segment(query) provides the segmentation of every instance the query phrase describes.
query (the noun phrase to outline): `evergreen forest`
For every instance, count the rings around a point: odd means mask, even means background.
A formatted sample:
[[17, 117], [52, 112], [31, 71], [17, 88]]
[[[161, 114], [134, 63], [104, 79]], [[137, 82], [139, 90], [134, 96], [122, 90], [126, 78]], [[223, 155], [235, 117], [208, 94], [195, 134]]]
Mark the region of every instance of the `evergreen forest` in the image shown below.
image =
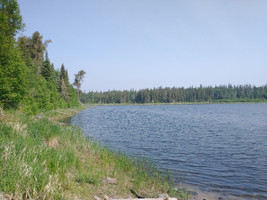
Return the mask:
[[81, 70], [75, 74], [74, 83], [70, 81], [67, 69], [63, 64], [56, 69], [49, 57], [48, 46], [53, 41], [44, 39], [41, 33], [37, 31], [30, 36], [16, 36], [25, 28], [17, 0], [0, 0], [0, 156], [0, 199], [24, 200], [29, 199], [57, 200], [68, 199], [106, 199], [110, 197], [134, 199], [138, 197], [156, 198], [161, 194], [167, 194], [172, 197], [183, 200], [189, 200], [191, 193], [175, 185], [169, 173], [163, 173], [155, 167], [153, 163], [140, 157], [136, 158], [129, 157], [125, 154], [113, 151], [97, 142], [92, 137], [84, 137], [82, 130], [77, 127], [68, 125], [71, 117], [87, 107], [82, 106], [80, 102], [94, 104], [109, 104], [113, 103], [124, 104], [148, 103], [227, 102], [267, 102], [267, 85], [258, 87], [249, 85], [232, 86], [176, 88], [157, 88], [151, 89], [97, 92], [91, 91], [87, 93], [81, 91], [81, 84], [86, 72]]
[[177, 87], [169, 88], [170, 87], [163, 88], [161, 87], [152, 89], [130, 90], [118, 91], [116, 90], [104, 92], [97, 92], [91, 91], [87, 93], [81, 93], [81, 102], [85, 103], [94, 104], [116, 104], [155, 103], [201, 103], [224, 102], [260, 102], [267, 101], [267, 85], [258, 87], [249, 85], [244, 85], [234, 86], [230, 84], [226, 86], [222, 86], [210, 87], [212, 86], [204, 87], [201, 84], [199, 87], [195, 87], [183, 88], [184, 87], [176, 88]]
[[[243, 85], [233, 86], [232, 84], [212, 87], [210, 86], [204, 88], [201, 84], [199, 87], [179, 88], [173, 87], [133, 90], [127, 90], [121, 91], [115, 90], [103, 92], [96, 92], [90, 91], [87, 93], [81, 91], [81, 83], [85, 73], [82, 69], [75, 75], [75, 79], [73, 85], [70, 82], [67, 70], [63, 63], [59, 69], [56, 69], [52, 62], [50, 61], [47, 49], [48, 45], [53, 41], [49, 40], [44, 40], [42, 35], [37, 31], [30, 36], [23, 36], [16, 38], [17, 33], [23, 31], [25, 25], [20, 14], [19, 6], [16, 0], [1, 0], [0, 7], [0, 107], [7, 109], [17, 109], [29, 114], [36, 114], [40, 111], [79, 106], [80, 102], [92, 104], [111, 104], [116, 103], [121, 104], [125, 103], [129, 104], [142, 103], [171, 103], [204, 102], [236, 102], [267, 101], [267, 85], [258, 87], [249, 85]], [[76, 86], [76, 92], [73, 86]]]
[[23, 36], [16, 38], [17, 33], [23, 30], [25, 25], [20, 14], [19, 6], [16, 0], [1, 0], [0, 3], [0, 107], [7, 109], [16, 109], [28, 114], [35, 114], [41, 111], [59, 108], [74, 107], [80, 105], [75, 89], [69, 82], [68, 72], [63, 63], [60, 69], [56, 69], [50, 60], [48, 55], [47, 46], [53, 41], [49, 40], [44, 40], [42, 35], [37, 31], [33, 33], [31, 37]]

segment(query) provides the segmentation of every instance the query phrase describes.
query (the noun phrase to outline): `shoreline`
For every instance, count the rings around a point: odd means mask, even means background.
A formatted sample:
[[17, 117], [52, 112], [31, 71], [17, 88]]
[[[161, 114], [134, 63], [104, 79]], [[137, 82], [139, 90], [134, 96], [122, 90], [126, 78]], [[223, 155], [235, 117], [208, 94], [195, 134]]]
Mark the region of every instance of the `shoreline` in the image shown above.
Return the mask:
[[156, 105], [204, 105], [221, 104], [254, 104], [263, 103], [267, 103], [267, 101], [249, 101], [245, 102], [239, 101], [241, 102], [236, 101], [234, 102], [184, 102], [166, 103], [116, 103], [104, 104], [106, 103], [98, 104], [84, 104], [84, 106], [89, 106], [87, 107], [94, 106], [140, 106], [145, 105], [143, 106]]
[[[72, 117], [73, 117], [81, 112], [81, 111], [93, 108], [94, 107], [89, 107], [93, 105], [85, 105], [83, 104], [81, 108], [67, 109], [55, 110], [50, 111], [53, 113], [58, 113], [58, 116], [55, 118], [50, 120], [52, 121], [64, 126], [64, 125], [73, 127], [70, 122], [71, 122]], [[183, 189], [179, 187], [177, 190], [178, 194], [181, 193], [180, 195], [184, 196], [180, 198], [177, 199], [180, 200], [191, 200], [191, 196], [187, 191], [183, 191]], [[104, 148], [105, 149], [112, 154], [116, 153], [114, 152], [107, 147], [105, 147], [100, 144], [100, 148]], [[123, 153], [122, 154], [123, 157], [125, 155], [129, 160], [133, 159], [131, 157]], [[83, 135], [84, 139], [86, 139], [85, 135], [83, 134]], [[160, 170], [157, 168], [155, 168], [155, 170]], [[173, 187], [177, 186], [178, 185], [173, 185]], [[149, 187], [146, 188], [149, 190]], [[168, 184], [172, 185], [171, 183]], [[143, 159], [146, 160], [146, 158]], [[121, 154], [120, 152], [119, 155]], [[82, 134], [83, 132], [82, 130]]]
[[186, 191], [188, 191], [190, 195], [190, 198], [187, 200], [237, 200], [237, 198], [233, 196], [221, 193], [215, 192], [205, 191], [204, 189], [198, 188], [198, 187], [186, 184], [180, 184], [180, 187]]
[[[189, 193], [189, 195], [188, 200], [225, 200], [227, 196], [214, 192], [210, 192], [204, 191], [197, 187], [186, 184], [178, 184], [179, 188], [180, 189], [185, 191]], [[73, 117], [77, 114], [78, 114], [82, 111], [91, 108], [89, 107], [94, 105], [83, 105], [82, 109], [81, 109], [77, 112], [75, 114], [74, 112], [72, 116], [67, 119], [69, 119], [67, 124], [71, 126], [72, 126], [70, 123], [72, 117]], [[231, 197], [231, 199], [227, 198], [227, 200], [233, 200]], [[156, 104], [159, 105], [163, 105], [161, 104]], [[166, 105], [170, 105], [168, 104], [163, 104]], [[132, 104], [135, 105], [137, 104]], [[177, 105], [179, 104], [174, 104]], [[222, 197], [224, 196], [225, 198]], [[119, 103], [118, 105], [120, 105]]]
[[[181, 200], [187, 200], [189, 194], [179, 188], [175, 189], [174, 185], [170, 183], [166, 177], [161, 175], [160, 171], [145, 159], [135, 160], [125, 154], [113, 151], [89, 138], [86, 138], [80, 128], [65, 123], [67, 120], [88, 107], [83, 106], [79, 108], [50, 110], [39, 114], [35, 116], [28, 116], [21, 113], [4, 112], [1, 116], [0, 130], [1, 134], [1, 144], [6, 153], [4, 157], [0, 157], [0, 172], [1, 176], [0, 187], [0, 195], [14, 199], [23, 199], [29, 197], [33, 199], [41, 198], [46, 199], [78, 199], [82, 200], [89, 199], [93, 199], [95, 195], [102, 199], [107, 195], [111, 198], [116, 199], [143, 197], [148, 198], [155, 198], [162, 194], [167, 194], [171, 197], [177, 198]], [[31, 173], [21, 173], [21, 166], [27, 169], [25, 171]], [[106, 180], [115, 180], [113, 183]], [[147, 169], [151, 173], [149, 176]], [[9, 174], [15, 174], [11, 177]]]
[[[210, 189], [206, 187], [202, 188], [197, 187], [197, 186], [185, 184], [181, 183], [180, 185], [182, 189], [183, 189], [191, 194], [189, 200], [204, 200], [202, 199], [211, 200], [231, 200], [235, 200], [240, 198], [237, 196], [233, 196], [224, 192], [213, 192], [208, 190]], [[117, 104], [118, 107], [121, 104]], [[253, 103], [255, 102], [251, 102], [249, 103]], [[263, 103], [265, 103], [264, 101]]]

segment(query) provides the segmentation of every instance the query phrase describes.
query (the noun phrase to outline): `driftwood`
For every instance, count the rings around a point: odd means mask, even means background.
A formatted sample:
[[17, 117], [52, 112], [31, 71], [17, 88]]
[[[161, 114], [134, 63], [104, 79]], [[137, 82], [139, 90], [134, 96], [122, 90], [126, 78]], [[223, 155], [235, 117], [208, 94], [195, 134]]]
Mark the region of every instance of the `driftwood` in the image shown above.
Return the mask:
[[117, 184], [117, 180], [114, 178], [107, 177], [103, 179], [99, 182], [102, 182], [110, 184]]
[[0, 192], [0, 200], [9, 200], [14, 199], [13, 196], [6, 194]]
[[[110, 198], [109, 197], [105, 195], [104, 198], [104, 200], [171, 200], [177, 200], [177, 198], [172, 198], [170, 197], [166, 194], [162, 194], [157, 198], [135, 198], [119, 199], [120, 198], [116, 199]], [[100, 198], [96, 196], [94, 196], [94, 199], [97, 200], [103, 200], [103, 199]]]
[[96, 196], [94, 196], [94, 199], [96, 200], [100, 200], [102, 199]]
[[57, 112], [64, 115], [68, 115], [68, 116], [72, 117], [73, 115], [59, 111], [55, 111]]

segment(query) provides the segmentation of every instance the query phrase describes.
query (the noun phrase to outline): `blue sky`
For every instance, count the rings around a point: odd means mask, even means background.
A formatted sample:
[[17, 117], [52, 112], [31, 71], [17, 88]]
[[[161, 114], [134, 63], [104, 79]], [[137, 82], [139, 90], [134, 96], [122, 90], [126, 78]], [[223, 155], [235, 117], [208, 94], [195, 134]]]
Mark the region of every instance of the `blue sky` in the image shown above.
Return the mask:
[[243, 84], [250, 84], [258, 86], [267, 84], [267, 0], [261, 0], [116, 0], [35, 0], [18, 0], [25, 25], [25, 32], [19, 33], [30, 37], [34, 31], [39, 31], [45, 39], [51, 39], [48, 49], [49, 57], [57, 69], [63, 62], [68, 71], [71, 82], [75, 73], [82, 69], [87, 72], [81, 89], [97, 91], [150, 88], [157, 87], [186, 87], [203, 85], [212, 86], [231, 83], [236, 85]]

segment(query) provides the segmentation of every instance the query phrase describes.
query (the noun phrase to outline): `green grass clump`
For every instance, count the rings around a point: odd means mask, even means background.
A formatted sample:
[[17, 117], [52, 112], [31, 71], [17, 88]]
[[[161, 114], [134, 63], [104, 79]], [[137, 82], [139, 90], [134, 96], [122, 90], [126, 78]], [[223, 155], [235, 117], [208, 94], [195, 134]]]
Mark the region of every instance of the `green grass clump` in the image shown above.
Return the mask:
[[49, 145], [50, 138], [58, 136], [59, 138], [62, 133], [60, 126], [47, 121], [46, 119], [38, 121], [23, 118], [22, 120], [12, 123], [7, 124], [3, 123], [0, 124], [0, 151], [2, 156], [0, 158], [0, 177], [1, 175], [0, 184], [0, 190], [5, 193], [12, 193], [13, 197], [20, 199], [24, 194], [31, 198], [44, 198], [48, 199], [52, 197], [57, 199], [62, 197], [62, 193], [66, 184], [66, 174], [68, 169], [72, 166], [75, 161], [74, 151], [71, 149], [57, 149]]
[[[5, 113], [1, 116], [0, 127], [0, 192], [5, 195], [9, 195], [14, 199], [72, 199], [76, 198], [83, 199], [92, 199], [96, 195], [103, 198], [104, 195], [114, 198], [127, 198], [130, 196], [135, 197], [134, 193], [144, 197], [156, 197], [162, 193], [169, 193], [169, 195], [183, 199], [187, 198], [187, 194], [179, 190], [175, 190], [169, 181], [169, 177], [160, 173], [151, 163], [143, 159], [136, 159], [130, 158], [124, 154], [112, 151], [89, 138], [85, 138], [82, 132], [79, 128], [66, 125], [62, 125], [62, 119], [78, 112], [74, 110], [58, 110], [56, 111], [50, 111], [37, 117], [26, 116], [18, 113], [9, 114]], [[108, 177], [117, 179], [117, 184], [110, 184], [104, 181]]]
[[82, 174], [75, 180], [79, 183], [83, 183], [94, 184], [96, 184], [94, 185], [99, 184], [99, 177], [90, 175], [91, 174]]

